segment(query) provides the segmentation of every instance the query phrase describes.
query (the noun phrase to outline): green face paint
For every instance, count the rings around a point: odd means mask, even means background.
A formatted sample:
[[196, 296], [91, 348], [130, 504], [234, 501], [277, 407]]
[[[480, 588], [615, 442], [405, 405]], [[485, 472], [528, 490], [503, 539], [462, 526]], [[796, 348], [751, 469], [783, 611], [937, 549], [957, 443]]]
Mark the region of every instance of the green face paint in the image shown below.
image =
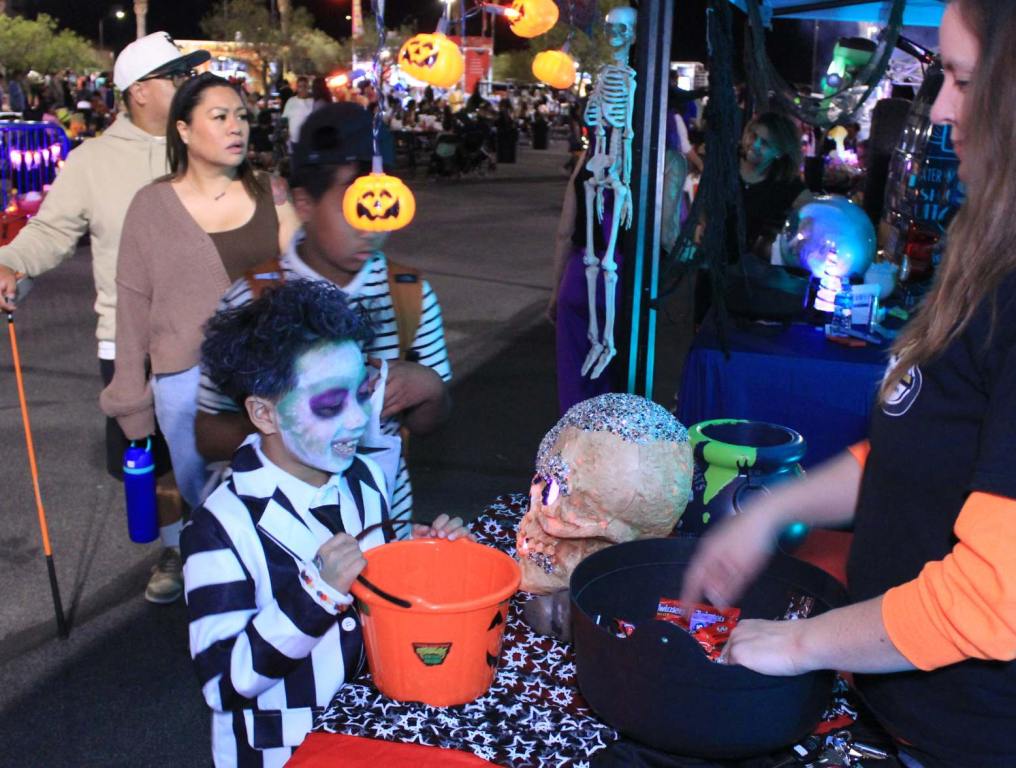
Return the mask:
[[283, 444], [294, 460], [310, 468], [330, 474], [340, 474], [352, 464], [358, 443], [366, 428], [371, 414], [370, 398], [372, 390], [360, 348], [352, 341], [324, 343], [306, 352], [296, 361], [296, 386], [277, 403], [280, 432]]

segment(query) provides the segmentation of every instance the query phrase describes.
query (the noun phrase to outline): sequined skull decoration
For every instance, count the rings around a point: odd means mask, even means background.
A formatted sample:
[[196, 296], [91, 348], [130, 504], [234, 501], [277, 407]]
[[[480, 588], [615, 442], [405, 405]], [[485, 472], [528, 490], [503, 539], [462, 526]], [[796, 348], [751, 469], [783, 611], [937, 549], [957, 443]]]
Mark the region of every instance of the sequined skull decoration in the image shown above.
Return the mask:
[[574, 405], [541, 441], [530, 491], [530, 505], [518, 528], [516, 545], [522, 568], [522, 590], [544, 594], [567, 587], [573, 568], [587, 556], [614, 543], [668, 535], [679, 520], [691, 495], [692, 453], [687, 430], [661, 406], [636, 395], [605, 394]]

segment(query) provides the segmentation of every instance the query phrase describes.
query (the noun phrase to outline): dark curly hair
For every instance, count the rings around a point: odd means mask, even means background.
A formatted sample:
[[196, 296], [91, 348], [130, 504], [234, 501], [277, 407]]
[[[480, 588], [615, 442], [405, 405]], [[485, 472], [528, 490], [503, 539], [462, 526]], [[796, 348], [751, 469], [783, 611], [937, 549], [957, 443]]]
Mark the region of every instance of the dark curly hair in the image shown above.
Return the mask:
[[219, 311], [208, 321], [201, 350], [204, 369], [223, 393], [239, 404], [251, 395], [278, 400], [295, 386], [295, 364], [300, 355], [324, 342], [353, 341], [362, 347], [373, 338], [374, 332], [366, 316], [350, 307], [344, 293], [332, 284], [322, 281], [294, 280], [266, 290], [259, 298], [240, 307]]

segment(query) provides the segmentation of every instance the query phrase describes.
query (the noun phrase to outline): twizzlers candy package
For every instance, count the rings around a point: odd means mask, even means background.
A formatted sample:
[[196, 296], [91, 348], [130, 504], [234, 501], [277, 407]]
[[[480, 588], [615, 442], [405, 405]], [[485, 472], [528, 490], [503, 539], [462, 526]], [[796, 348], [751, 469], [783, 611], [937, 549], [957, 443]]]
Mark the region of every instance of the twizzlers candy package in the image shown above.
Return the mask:
[[728, 638], [736, 625], [740, 615], [740, 608], [720, 608], [698, 603], [683, 603], [679, 600], [665, 597], [659, 601], [656, 619], [673, 623], [688, 632], [700, 645], [711, 660], [716, 661], [719, 657]]

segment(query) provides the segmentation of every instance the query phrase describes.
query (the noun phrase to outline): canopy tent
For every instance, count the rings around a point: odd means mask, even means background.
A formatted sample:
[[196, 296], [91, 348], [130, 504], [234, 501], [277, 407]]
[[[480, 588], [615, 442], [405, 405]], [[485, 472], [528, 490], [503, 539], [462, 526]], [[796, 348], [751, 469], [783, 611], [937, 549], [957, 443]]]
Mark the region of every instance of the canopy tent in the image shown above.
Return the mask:
[[[860, 0], [764, 0], [764, 6], [771, 8], [774, 19], [805, 19], [844, 22], [885, 22], [891, 3], [887, 1], [879, 2], [867, 2]], [[945, 7], [945, 0], [908, 0], [904, 13], [904, 25], [938, 27]], [[745, 11], [745, 0], [731, 0], [740, 10]]]
[[[639, 86], [635, 109], [632, 178], [634, 217], [631, 230], [623, 234], [623, 250], [627, 255], [622, 272], [623, 296], [627, 302], [622, 315], [629, 334], [619, 333], [618, 360], [628, 362], [624, 380], [627, 391], [653, 398], [656, 322], [660, 269], [659, 234], [662, 218], [662, 188], [666, 106], [667, 96], [660, 73], [668, 71], [671, 27], [675, 6], [680, 10], [681, 0], [639, 0], [636, 64]], [[771, 10], [773, 19], [806, 19], [824, 21], [887, 23], [893, 0], [752, 0]], [[903, 26], [939, 27], [947, 0], [905, 0]], [[745, 0], [730, 0], [731, 4], [746, 12]]]

